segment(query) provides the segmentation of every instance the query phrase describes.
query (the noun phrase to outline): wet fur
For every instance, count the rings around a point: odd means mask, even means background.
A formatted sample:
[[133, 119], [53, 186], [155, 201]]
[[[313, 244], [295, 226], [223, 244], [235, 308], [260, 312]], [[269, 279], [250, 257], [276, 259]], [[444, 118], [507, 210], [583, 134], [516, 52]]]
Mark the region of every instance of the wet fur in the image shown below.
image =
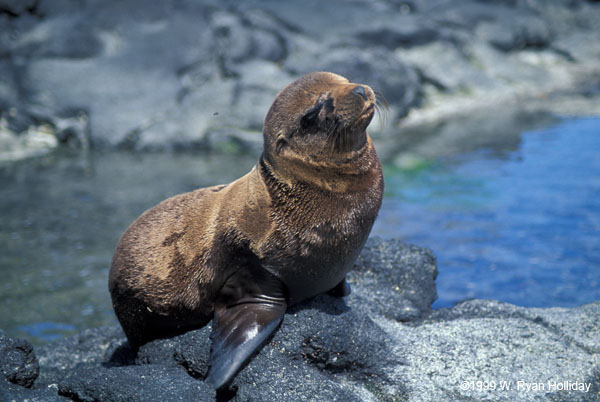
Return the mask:
[[373, 112], [363, 114], [369, 105], [375, 106], [375, 94], [365, 85], [368, 101], [363, 101], [351, 91], [358, 85], [332, 73], [311, 73], [292, 83], [278, 94], [266, 117], [264, 127], [264, 151], [257, 165], [246, 175], [230, 184], [201, 189], [169, 198], [143, 214], [126, 230], [119, 242], [111, 264], [109, 286], [115, 312], [131, 344], [135, 347], [156, 338], [169, 336], [202, 326], [212, 319], [215, 309], [236, 297], [235, 292], [244, 292], [237, 281], [230, 293], [227, 283], [241, 272], [265, 269], [284, 283], [287, 304], [293, 304], [333, 288], [342, 281], [364, 245], [381, 204], [383, 182], [380, 164], [366, 130]]

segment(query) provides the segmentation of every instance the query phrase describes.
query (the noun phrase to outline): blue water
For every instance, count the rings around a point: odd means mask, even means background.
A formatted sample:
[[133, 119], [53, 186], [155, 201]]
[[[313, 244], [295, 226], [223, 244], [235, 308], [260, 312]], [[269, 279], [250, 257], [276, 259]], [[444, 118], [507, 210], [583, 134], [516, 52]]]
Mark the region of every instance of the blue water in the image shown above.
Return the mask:
[[399, 237], [409, 242], [430, 248], [436, 253], [439, 271], [437, 286], [439, 298], [433, 307], [445, 307], [468, 298], [490, 298], [525, 306], [576, 306], [600, 299], [600, 118], [567, 119], [548, 129], [522, 133], [520, 149], [500, 156], [484, 150], [445, 160], [432, 161], [424, 167], [407, 171], [389, 166], [385, 169], [387, 194], [373, 233], [386, 237]]

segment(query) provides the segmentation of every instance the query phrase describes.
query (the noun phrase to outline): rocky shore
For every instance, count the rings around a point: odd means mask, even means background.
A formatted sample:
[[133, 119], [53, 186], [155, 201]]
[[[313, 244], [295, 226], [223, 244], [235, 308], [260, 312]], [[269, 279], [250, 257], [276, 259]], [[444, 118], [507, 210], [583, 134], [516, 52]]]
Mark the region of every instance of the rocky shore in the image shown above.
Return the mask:
[[490, 300], [468, 300], [448, 309], [431, 310], [431, 303], [436, 299], [435, 280], [437, 273], [434, 255], [428, 250], [394, 241], [370, 239], [349, 277], [353, 293], [343, 300], [323, 295], [290, 311], [272, 339], [237, 377], [228, 391], [218, 395], [201, 381], [207, 370], [210, 328], [206, 327], [174, 338], [154, 341], [142, 347], [135, 357], [119, 327], [107, 327], [86, 330], [79, 335], [33, 349], [27, 341], [0, 336], [0, 400], [13, 401], [176, 401], [198, 400], [265, 401], [281, 400], [348, 401], [455, 401], [476, 400], [521, 401], [596, 401], [600, 399], [600, 302], [573, 308], [525, 308]]
[[[13, 160], [44, 153], [60, 146], [139, 150], [260, 147], [262, 120], [277, 91], [303, 73], [318, 70], [329, 70], [349, 77], [354, 82], [366, 82], [386, 97], [389, 107], [385, 129], [375, 137], [383, 140], [405, 128], [505, 104], [518, 104], [520, 108], [568, 95], [584, 98], [600, 92], [600, 4], [592, 0], [506, 0], [493, 2], [480, 0], [336, 0], [325, 3], [316, 0], [283, 2], [268, 0], [239, 2], [211, 0], [172, 0], [149, 4], [143, 1], [0, 0], [0, 160]], [[600, 113], [599, 102], [584, 107], [581, 102], [563, 102], [559, 108], [562, 113]], [[378, 131], [379, 124], [372, 124], [372, 131]]]

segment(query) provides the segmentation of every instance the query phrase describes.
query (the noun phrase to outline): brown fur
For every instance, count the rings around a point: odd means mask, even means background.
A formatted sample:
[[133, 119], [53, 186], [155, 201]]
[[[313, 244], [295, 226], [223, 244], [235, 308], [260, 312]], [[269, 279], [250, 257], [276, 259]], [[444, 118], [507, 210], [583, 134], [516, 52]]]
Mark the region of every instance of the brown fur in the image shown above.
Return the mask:
[[331, 289], [344, 279], [363, 246], [380, 207], [383, 188], [381, 167], [366, 129], [373, 115], [375, 96], [369, 87], [363, 86], [366, 98], [351, 91], [358, 86], [333, 73], [311, 73], [290, 84], [278, 94], [266, 117], [264, 125], [264, 152], [258, 164], [246, 175], [230, 184], [201, 189], [169, 198], [143, 214], [126, 230], [117, 247], [111, 264], [109, 286], [116, 314], [131, 343], [136, 346], [154, 338], [172, 335], [205, 325], [212, 317], [220, 292], [228, 278], [251, 265], [262, 266], [286, 285], [289, 305]]

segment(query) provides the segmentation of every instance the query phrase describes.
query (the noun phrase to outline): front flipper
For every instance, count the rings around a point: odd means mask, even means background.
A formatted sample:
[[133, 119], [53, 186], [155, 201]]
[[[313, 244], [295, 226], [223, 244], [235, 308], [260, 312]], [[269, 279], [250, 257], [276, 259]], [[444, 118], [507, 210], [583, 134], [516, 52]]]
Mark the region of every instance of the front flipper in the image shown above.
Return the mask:
[[260, 349], [264, 343], [280, 324], [287, 307], [284, 284], [276, 277], [259, 267], [253, 267], [248, 270], [244, 269], [229, 278], [219, 295], [215, 308], [215, 315], [213, 323], [211, 355], [209, 362], [210, 367], [206, 381], [216, 389], [220, 389], [228, 384], [248, 360], [252, 354]]

